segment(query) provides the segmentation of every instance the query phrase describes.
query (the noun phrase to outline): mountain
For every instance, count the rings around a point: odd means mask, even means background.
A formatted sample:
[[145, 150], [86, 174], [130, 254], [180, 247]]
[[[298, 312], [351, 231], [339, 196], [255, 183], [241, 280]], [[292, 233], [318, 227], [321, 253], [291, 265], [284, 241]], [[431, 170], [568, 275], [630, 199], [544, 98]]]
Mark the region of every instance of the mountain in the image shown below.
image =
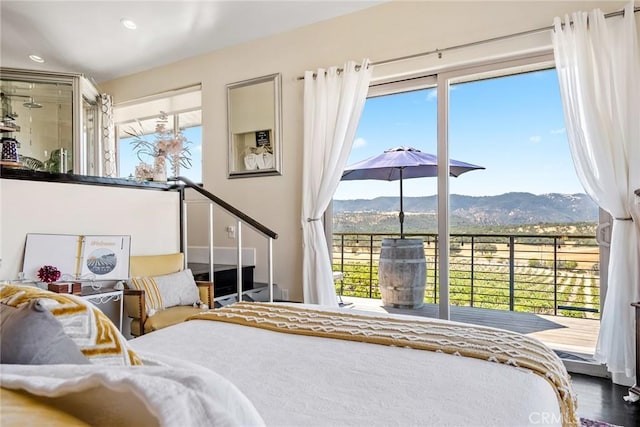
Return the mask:
[[[476, 196], [450, 195], [450, 216], [452, 226], [460, 227], [513, 225], [528, 224], [560, 224], [590, 222], [597, 222], [598, 214], [597, 205], [585, 194], [563, 194], [553, 193], [540, 195], [518, 192], [513, 192], [495, 196]], [[345, 231], [359, 231], [363, 226], [370, 225], [378, 230], [398, 229], [399, 197], [379, 197], [374, 199], [334, 200], [333, 204], [334, 216], [334, 229]], [[437, 195], [424, 197], [404, 197], [405, 225], [410, 229], [429, 229], [437, 225]]]

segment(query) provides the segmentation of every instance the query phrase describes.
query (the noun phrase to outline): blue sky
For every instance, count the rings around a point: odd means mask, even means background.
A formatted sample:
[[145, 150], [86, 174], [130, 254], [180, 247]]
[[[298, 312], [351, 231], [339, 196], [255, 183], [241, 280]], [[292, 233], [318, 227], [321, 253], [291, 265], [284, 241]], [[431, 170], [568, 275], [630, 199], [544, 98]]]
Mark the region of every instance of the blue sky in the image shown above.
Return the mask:
[[[495, 195], [514, 191], [538, 194], [551, 193], [584, 193], [575, 173], [569, 150], [555, 69], [453, 85], [450, 95], [449, 127], [450, 158], [484, 166], [486, 170], [472, 171], [450, 180], [450, 193], [478, 196]], [[436, 109], [437, 103], [435, 88], [418, 91], [367, 99], [348, 165], [380, 153], [389, 148], [404, 145], [412, 146], [426, 152], [436, 154], [437, 148]], [[334, 196], [335, 199], [374, 198], [380, 196], [399, 196], [399, 182], [365, 180], [341, 182]], [[418, 178], [404, 181], [404, 196], [425, 196], [437, 194], [436, 178]]]

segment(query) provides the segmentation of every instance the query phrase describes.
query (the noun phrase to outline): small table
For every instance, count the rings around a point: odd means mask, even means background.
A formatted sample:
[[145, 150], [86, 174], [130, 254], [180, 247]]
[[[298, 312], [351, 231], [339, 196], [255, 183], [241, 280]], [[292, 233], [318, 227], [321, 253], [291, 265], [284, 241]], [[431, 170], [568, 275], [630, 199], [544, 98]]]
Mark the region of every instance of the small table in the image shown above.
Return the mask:
[[123, 313], [123, 290], [117, 290], [112, 287], [95, 289], [89, 286], [83, 286], [80, 297], [96, 305], [104, 304], [112, 301], [117, 302], [119, 301], [119, 329], [122, 333]]

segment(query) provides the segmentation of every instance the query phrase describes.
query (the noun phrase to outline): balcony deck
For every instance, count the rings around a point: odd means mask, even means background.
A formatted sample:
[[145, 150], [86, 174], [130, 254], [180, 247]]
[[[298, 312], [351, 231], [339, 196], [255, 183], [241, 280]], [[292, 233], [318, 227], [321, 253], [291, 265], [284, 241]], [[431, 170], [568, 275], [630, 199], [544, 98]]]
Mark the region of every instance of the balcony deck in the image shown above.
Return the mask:
[[[590, 360], [594, 353], [600, 326], [599, 320], [577, 318], [500, 310], [460, 306], [451, 306], [450, 312], [452, 321], [475, 324], [490, 327], [502, 328], [537, 338], [554, 350], [565, 352]], [[346, 306], [358, 310], [383, 313], [391, 313], [433, 318], [438, 318], [438, 306], [434, 304], [426, 304], [422, 307], [417, 309], [408, 309], [385, 307], [380, 299], [373, 299], [343, 296], [342, 299]]]

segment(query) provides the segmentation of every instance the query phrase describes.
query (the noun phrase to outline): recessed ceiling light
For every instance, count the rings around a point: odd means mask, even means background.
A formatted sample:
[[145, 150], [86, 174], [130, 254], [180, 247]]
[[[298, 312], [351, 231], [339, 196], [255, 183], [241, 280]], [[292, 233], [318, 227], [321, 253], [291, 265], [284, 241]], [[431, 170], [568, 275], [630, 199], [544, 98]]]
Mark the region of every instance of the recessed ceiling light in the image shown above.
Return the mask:
[[44, 63], [45, 61], [43, 58], [37, 55], [33, 54], [32, 54], [28, 57], [33, 61], [39, 63]]
[[137, 24], [132, 20], [128, 18], [122, 18], [120, 21], [122, 25], [126, 28], [131, 30], [135, 30], [137, 28]]

